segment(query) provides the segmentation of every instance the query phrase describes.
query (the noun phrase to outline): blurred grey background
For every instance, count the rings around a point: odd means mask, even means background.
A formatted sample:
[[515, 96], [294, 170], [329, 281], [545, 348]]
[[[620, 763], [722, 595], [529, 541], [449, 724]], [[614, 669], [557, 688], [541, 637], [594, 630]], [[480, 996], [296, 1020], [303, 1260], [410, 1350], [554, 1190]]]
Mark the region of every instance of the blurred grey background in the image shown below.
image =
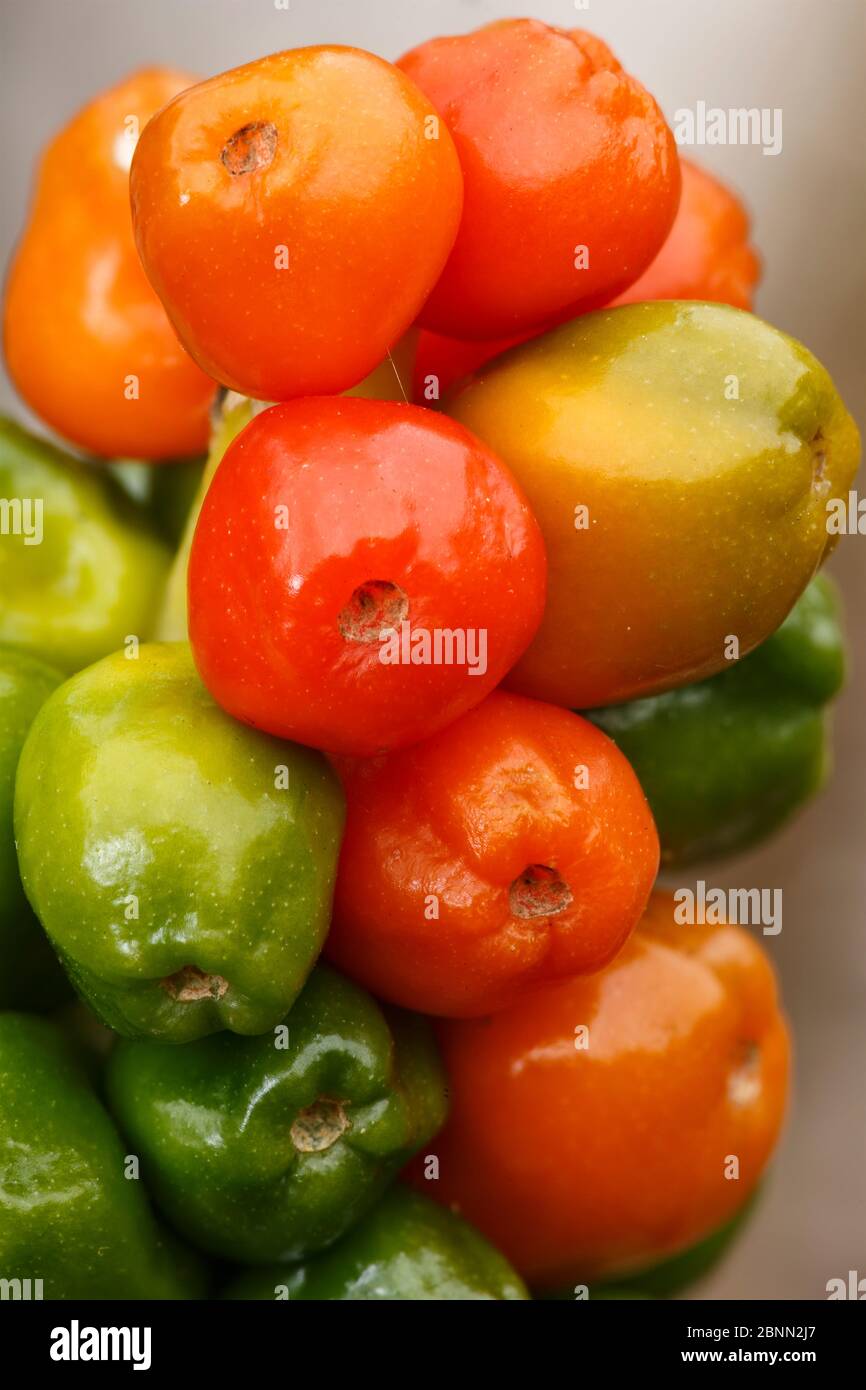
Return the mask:
[[[754, 147], [702, 147], [689, 153], [745, 194], [766, 268], [757, 311], [802, 340], [826, 363], [863, 429], [866, 417], [866, 4], [859, 0], [524, 0], [299, 0], [221, 0], [2, 0], [3, 81], [0, 85], [0, 127], [5, 131], [0, 243], [4, 267], [22, 224], [34, 160], [41, 146], [81, 104], [137, 66], [160, 62], [208, 75], [272, 51], [321, 41], [358, 45], [392, 58], [432, 35], [469, 30], [498, 17], [529, 15], [563, 27], [586, 27], [608, 41], [621, 61], [650, 88], [671, 120], [677, 108], [706, 106], [782, 108], [784, 148], [775, 158]], [[845, 593], [855, 668], [836, 720], [837, 773], [826, 794], [769, 847], [735, 864], [697, 874], [719, 884], [784, 888], [784, 930], [766, 940], [775, 959], [796, 1038], [796, 1092], [788, 1128], [758, 1214], [725, 1265], [691, 1293], [694, 1298], [823, 1299], [828, 1278], [866, 1274], [866, 943], [863, 930], [866, 889], [863, 807], [866, 782], [864, 561], [866, 537], [844, 537], [831, 566]], [[21, 411], [4, 375], [0, 385], [0, 408]]]

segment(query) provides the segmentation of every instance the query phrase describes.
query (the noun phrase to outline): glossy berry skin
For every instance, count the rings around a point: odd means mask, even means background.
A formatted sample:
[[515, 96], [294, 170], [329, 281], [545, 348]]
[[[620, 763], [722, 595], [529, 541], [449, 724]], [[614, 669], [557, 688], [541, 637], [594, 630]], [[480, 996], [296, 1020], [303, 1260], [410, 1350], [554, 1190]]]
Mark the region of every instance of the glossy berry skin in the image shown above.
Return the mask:
[[513, 337], [488, 340], [454, 338], [427, 330], [420, 330], [413, 366], [413, 399], [423, 406], [434, 406], [451, 386], [510, 348], [536, 335], [532, 332]]
[[[520, 490], [500, 461], [461, 426], [417, 407], [370, 400], [316, 398], [279, 405], [257, 416], [228, 448], [205, 498], [192, 546], [188, 582], [190, 639], [201, 676], [217, 701], [233, 716], [262, 729], [330, 752], [370, 755], [416, 742], [452, 721], [481, 700], [501, 680], [531, 639], [543, 609], [546, 563], [537, 525]], [[401, 645], [408, 631], [416, 647]], [[453, 647], [442, 634], [458, 634]]]
[[[690, 1287], [705, 1279], [728, 1255], [748, 1227], [760, 1201], [760, 1184], [731, 1219], [717, 1230], [682, 1252], [629, 1276], [621, 1283], [616, 1280], [610, 1283], [595, 1285], [589, 1292], [589, 1298], [619, 1299], [623, 1297], [634, 1298], [669, 1299], [687, 1291]], [[574, 1299], [575, 1293], [572, 1288], [557, 1296]]]
[[771, 1156], [782, 1122], [788, 1089], [789, 1041], [770, 961], [753, 935], [736, 926], [678, 925], [671, 894], [656, 893], [641, 924], [617, 959], [602, 973], [548, 984], [493, 1018], [443, 1023], [437, 1030], [450, 1083], [450, 1119], [428, 1152], [439, 1157], [439, 1181], [426, 1181], [420, 1164], [412, 1173], [418, 1189], [457, 1210], [501, 1249], [531, 1286], [543, 1291], [627, 1276], [688, 1248], [726, 1223], [747, 1202]]
[[535, 20], [502, 20], [468, 34], [431, 40], [406, 54], [398, 63], [437, 107], [454, 138], [464, 175], [464, 211], [454, 250], [419, 319], [424, 327], [460, 338], [495, 338], [513, 335], [608, 300], [634, 281], [660, 248], [673, 222], [681, 185], [674, 139], [651, 95], [624, 70], [602, 40], [579, 30], [556, 29]]
[[768, 839], [790, 816], [824, 787], [832, 762], [830, 705], [843, 684], [846, 658], [838, 595], [827, 575], [819, 572], [776, 632], [745, 658], [706, 681], [635, 701], [590, 711], [588, 717], [612, 737], [637, 773], [657, 822], [665, 868], [730, 856]]
[[0, 1260], [4, 1281], [42, 1279], [44, 1300], [172, 1300], [201, 1298], [204, 1282], [201, 1264], [157, 1224], [143, 1183], [128, 1178], [127, 1150], [67, 1037], [53, 1022], [26, 1014], [2, 1011], [0, 1021]]
[[301, 1264], [260, 1268], [243, 1273], [223, 1295], [230, 1299], [282, 1301], [520, 1301], [529, 1298], [524, 1285], [498, 1251], [458, 1216], [397, 1182], [376, 1207], [334, 1246]]
[[[737, 196], [718, 179], [690, 161], [681, 158], [682, 192], [674, 223], [660, 251], [638, 280], [611, 302], [615, 305], [666, 299], [694, 300], [722, 302], [750, 311], [761, 270], [761, 261], [751, 242], [748, 214]], [[537, 334], [537, 329], [516, 337], [487, 340], [454, 338], [422, 329], [419, 335], [413, 370], [413, 397], [419, 404], [434, 405], [453, 384], [517, 344]]]
[[122, 1035], [184, 1044], [225, 1028], [248, 1036], [274, 1028], [297, 997], [321, 949], [327, 930], [343, 816], [342, 796], [335, 776], [321, 755], [266, 737], [226, 717], [199, 682], [186, 643], [144, 644], [132, 660], [120, 652], [81, 672], [47, 699], [31, 725], [18, 765], [13, 823], [24, 890], [78, 991], [105, 1024]]
[[723, 182], [690, 161], [681, 158], [682, 192], [675, 220], [664, 245], [639, 279], [615, 300], [615, 304], [635, 303], [661, 299], [696, 300], [727, 303], [737, 308], [751, 309], [761, 270], [760, 259], [750, 240], [750, 226], [747, 212], [738, 198]]
[[45, 660], [66, 672], [75, 672], [118, 649], [131, 634], [143, 638], [151, 632], [166, 580], [171, 555], [142, 510], [126, 496], [109, 470], [92, 468], [7, 418], [0, 417], [0, 498], [41, 499], [44, 519], [42, 543], [31, 546], [15, 535], [0, 537], [0, 641]]
[[144, 266], [187, 349], [208, 373], [239, 392], [269, 401], [346, 390], [367, 375], [412, 322], [437, 278], [454, 241], [462, 204], [462, 177], [452, 141], [429, 102], [403, 74], [384, 60], [356, 49], [324, 45], [275, 54], [200, 83], [163, 110], [142, 133], [131, 169], [130, 186], [136, 239]]
[[339, 762], [347, 800], [347, 818], [327, 953], [340, 967], [383, 998], [423, 1012], [450, 1017], [476, 1017], [507, 1006], [541, 982], [603, 968], [621, 948], [645, 906], [658, 866], [658, 839], [649, 809], [629, 764], [610, 741], [583, 719], [555, 707], [498, 691], [449, 728], [413, 748], [369, 762]]
[[216, 387], [183, 350], [160, 301], [143, 272], [134, 242], [129, 204], [129, 168], [137, 133], [165, 103], [196, 80], [192, 76], [165, 68], [149, 68], [136, 72], [90, 102], [51, 140], [40, 162], [31, 214], [11, 266], [4, 302], [4, 347], [10, 375], [26, 403], [62, 437], [94, 456], [162, 460], [206, 451], [209, 430], [209, 411]]
[[25, 652], [0, 644], [0, 1010], [20, 1008], [33, 1010], [54, 1007], [72, 991], [43, 931], [29, 906], [20, 879], [13, 827], [13, 806], [16, 769], [25, 737], [41, 705], [63, 680], [61, 673]]
[[508, 352], [456, 387], [445, 404], [450, 414], [486, 441], [508, 465], [525, 489], [544, 536], [549, 568], [548, 600], [541, 628], [507, 682], [523, 694], [580, 709], [619, 703], [711, 677], [753, 649], [778, 627], [839, 538], [828, 526], [828, 507], [846, 498], [861, 457], [859, 433], [827, 370], [804, 346], [752, 315], [727, 305], [657, 300], [586, 314]]
[[298, 1259], [330, 1245], [371, 1209], [402, 1165], [441, 1128], [446, 1112], [445, 1080], [427, 1021], [396, 1011], [385, 1012], [364, 991], [325, 967], [316, 967], [290, 1012], [272, 1031], [256, 1037], [216, 1036], [171, 1049], [152, 1041], [121, 1042], [109, 1058], [105, 1090], [119, 1126], [141, 1159], [142, 1174], [173, 1225], [205, 1251], [230, 1259], [254, 1263]]

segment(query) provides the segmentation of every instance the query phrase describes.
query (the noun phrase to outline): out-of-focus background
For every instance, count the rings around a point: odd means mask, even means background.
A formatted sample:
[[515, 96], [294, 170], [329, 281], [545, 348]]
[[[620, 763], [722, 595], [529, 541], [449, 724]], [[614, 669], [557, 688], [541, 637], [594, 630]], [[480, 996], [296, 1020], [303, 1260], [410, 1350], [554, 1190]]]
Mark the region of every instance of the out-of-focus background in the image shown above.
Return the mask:
[[[702, 101], [709, 107], [782, 109], [783, 147], [775, 158], [752, 146], [707, 146], [684, 151], [739, 189], [750, 206], [766, 272], [757, 311], [803, 341], [827, 364], [862, 429], [866, 421], [866, 6], [859, 0], [543, 0], [284, 0], [1, 0], [3, 79], [0, 89], [0, 129], [5, 130], [0, 231], [0, 259], [5, 266], [24, 217], [34, 161], [43, 142], [86, 100], [139, 65], [160, 62], [208, 75], [279, 49], [327, 41], [362, 46], [391, 59], [432, 35], [469, 30], [497, 18], [527, 14], [559, 26], [589, 28], [607, 41], [625, 66], [650, 88], [669, 117]], [[778, 967], [796, 1038], [796, 1096], [784, 1141], [757, 1215], [725, 1265], [691, 1293], [694, 1298], [824, 1299], [828, 1279], [866, 1270], [866, 978], [864, 802], [866, 783], [866, 663], [864, 659], [866, 537], [843, 538], [830, 567], [843, 586], [855, 664], [847, 693], [837, 709], [835, 777], [825, 795], [769, 847], [731, 865], [695, 873], [715, 884], [784, 889], [784, 928], [767, 942]], [[5, 376], [0, 381], [0, 409], [21, 411]]]

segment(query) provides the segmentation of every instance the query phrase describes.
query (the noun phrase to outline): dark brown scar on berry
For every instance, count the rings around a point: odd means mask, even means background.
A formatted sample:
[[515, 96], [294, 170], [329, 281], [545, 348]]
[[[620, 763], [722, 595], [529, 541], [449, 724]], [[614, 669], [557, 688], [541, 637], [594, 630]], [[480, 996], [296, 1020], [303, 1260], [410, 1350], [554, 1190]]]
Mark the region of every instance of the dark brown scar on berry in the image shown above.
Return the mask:
[[342, 1101], [322, 1095], [312, 1104], [298, 1113], [290, 1129], [290, 1136], [295, 1149], [302, 1153], [317, 1153], [327, 1151], [352, 1126]]
[[387, 580], [369, 580], [357, 587], [340, 613], [338, 620], [339, 630], [345, 641], [364, 643], [377, 642], [383, 632], [399, 628], [400, 624], [409, 616], [409, 596], [397, 585]]
[[207, 973], [192, 964], [182, 968], [172, 975], [161, 980], [161, 987], [177, 1002], [193, 1002], [208, 998], [218, 1000], [223, 998], [229, 987], [229, 982], [220, 975]]
[[226, 141], [220, 156], [222, 163], [232, 177], [237, 177], [266, 167], [273, 161], [278, 141], [277, 127], [272, 122], [252, 122], [239, 129]]
[[568, 885], [554, 868], [544, 865], [529, 865], [511, 885], [509, 891], [509, 905], [512, 916], [525, 920], [529, 919], [554, 916], [566, 910], [573, 900], [573, 895]]

